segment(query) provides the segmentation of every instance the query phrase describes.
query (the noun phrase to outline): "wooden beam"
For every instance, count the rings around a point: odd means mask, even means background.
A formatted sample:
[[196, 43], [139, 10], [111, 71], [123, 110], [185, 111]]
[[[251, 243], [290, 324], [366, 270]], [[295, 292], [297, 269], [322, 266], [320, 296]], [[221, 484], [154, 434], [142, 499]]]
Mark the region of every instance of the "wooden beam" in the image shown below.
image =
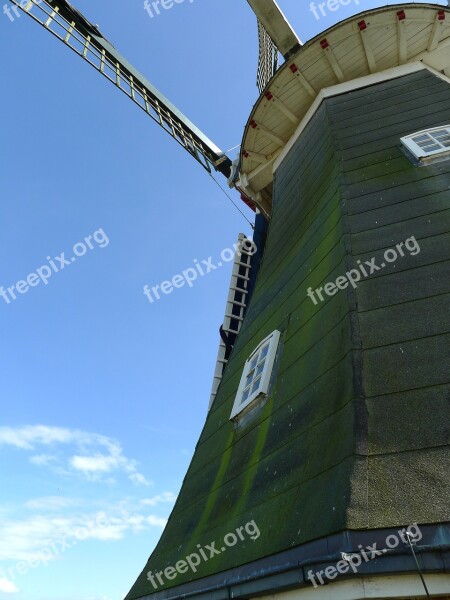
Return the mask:
[[259, 131], [269, 139], [277, 144], [281, 147], [283, 147], [286, 143], [283, 139], [278, 136], [273, 132], [262, 125], [258, 123], [254, 120], [252, 120], [250, 124], [250, 126], [258, 131]]
[[274, 43], [286, 59], [302, 46], [302, 43], [278, 6], [275, 0], [247, 0], [257, 17], [268, 33]]
[[406, 27], [407, 25], [405, 12], [406, 11], [402, 10], [397, 13], [397, 21], [398, 43], [398, 60], [400, 65], [406, 63], [408, 55], [407, 38], [407, 34]]
[[368, 66], [371, 73], [377, 72], [377, 67], [371, 44], [368, 37], [368, 28], [367, 24], [365, 20], [358, 22], [358, 24], [360, 31], [361, 40], [363, 45]]
[[295, 63], [292, 63], [289, 68], [295, 77], [300, 86], [313, 98], [317, 97], [317, 93], [311, 85], [307, 80], [298, 67]]
[[320, 43], [324, 53], [339, 82], [341, 83], [345, 81], [345, 77], [341, 69], [332, 49], [329, 44], [329, 42], [324, 38]]
[[281, 100], [269, 91], [265, 95], [268, 101], [273, 103], [279, 111], [291, 121], [296, 127], [300, 123], [300, 119], [284, 104]]
[[440, 40], [442, 32], [445, 22], [445, 11], [440, 10], [437, 11], [427, 48], [427, 51], [430, 52], [436, 49]]
[[268, 159], [267, 156], [263, 155], [263, 154], [247, 150], [244, 150], [243, 154], [245, 158], [247, 158], [253, 160], [258, 163], [263, 164], [267, 163]]

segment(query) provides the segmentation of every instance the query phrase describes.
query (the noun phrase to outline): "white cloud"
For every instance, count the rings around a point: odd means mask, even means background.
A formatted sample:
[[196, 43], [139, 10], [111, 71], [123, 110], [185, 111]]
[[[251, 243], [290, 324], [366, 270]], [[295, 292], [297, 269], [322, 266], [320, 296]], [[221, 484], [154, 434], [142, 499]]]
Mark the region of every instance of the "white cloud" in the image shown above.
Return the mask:
[[147, 485], [151, 484], [137, 469], [137, 462], [123, 455], [123, 449], [118, 441], [103, 435], [76, 430], [38, 425], [14, 428], [8, 427], [0, 427], [0, 445], [7, 445], [22, 450], [34, 452], [37, 448], [44, 447], [54, 448], [58, 445], [72, 446], [76, 451], [68, 452], [69, 456], [63, 457], [54, 453], [41, 453], [33, 454], [29, 460], [33, 464], [52, 468], [61, 474], [79, 473], [92, 480], [101, 479], [103, 475], [119, 471], [125, 472], [130, 480], [137, 485]]
[[142, 500], [141, 503], [142, 505], [151, 506], [155, 506], [161, 503], [166, 503], [173, 504], [176, 499], [176, 495], [171, 492], [164, 492], [164, 493]]
[[56, 456], [50, 455], [41, 454], [39, 455], [34, 455], [29, 458], [30, 462], [38, 466], [48, 466], [58, 460]]
[[[0, 523], [0, 560], [29, 561], [34, 557], [44, 556], [48, 562], [59, 558], [77, 544], [85, 540], [95, 540], [101, 542], [112, 542], [122, 539], [129, 533], [139, 533], [145, 530], [157, 529], [161, 530], [168, 521], [164, 518], [151, 514], [145, 514], [144, 510], [140, 511], [135, 507], [139, 504], [130, 500], [109, 506], [106, 511], [70, 512], [61, 508], [61, 513], [37, 514], [24, 518], [9, 519]], [[35, 502], [39, 505], [39, 501], [32, 501], [26, 504], [27, 508]]]
[[15, 593], [19, 591], [19, 590], [13, 582], [4, 577], [0, 577], [0, 592], [7, 594], [10, 593]]
[[146, 517], [146, 521], [149, 525], [164, 528], [167, 522], [167, 519], [163, 519], [158, 517], [153, 516], [155, 515], [149, 515], [151, 516]]
[[146, 480], [146, 478], [141, 474], [137, 472], [136, 473], [132, 473], [129, 475], [129, 479], [134, 483], [138, 485], [143, 485], [147, 486], [150, 485], [150, 482]]
[[67, 443], [73, 440], [78, 432], [72, 432], [66, 429], [54, 427], [39, 426], [27, 426], [19, 428], [0, 427], [0, 444], [12, 445], [18, 448], [31, 450], [36, 444], [41, 445], [50, 445], [56, 443]]
[[109, 472], [120, 466], [120, 462], [117, 457], [98, 454], [94, 456], [83, 456], [75, 455], [71, 457], [70, 462], [71, 466], [75, 469], [86, 473], [105, 472]]
[[68, 498], [64, 498], [57, 496], [48, 496], [34, 499], [27, 501], [25, 505], [28, 509], [40, 511], [56, 511], [79, 504], [77, 500]]

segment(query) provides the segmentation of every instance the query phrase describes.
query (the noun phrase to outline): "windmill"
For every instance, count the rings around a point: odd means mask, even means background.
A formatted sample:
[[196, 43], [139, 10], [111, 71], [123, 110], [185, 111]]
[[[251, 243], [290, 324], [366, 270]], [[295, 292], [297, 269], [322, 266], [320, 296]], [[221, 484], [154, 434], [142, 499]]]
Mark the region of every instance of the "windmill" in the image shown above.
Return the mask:
[[[263, 260], [236, 260], [214, 389], [206, 422], [180, 494], [161, 539], [126, 600], [146, 599], [279, 597], [356, 599], [445, 597], [450, 594], [448, 563], [450, 536], [448, 508], [448, 415], [450, 395], [450, 196], [450, 10], [430, 3], [399, 4], [366, 11], [339, 23], [303, 45], [272, 0], [248, 0], [259, 20], [261, 46], [258, 79], [262, 92], [250, 115], [244, 133], [239, 160], [236, 165], [115, 52], [97, 30], [66, 2], [44, 0], [45, 18], [38, 18], [35, 2], [24, 7], [47, 30], [55, 23], [65, 31], [59, 38], [67, 44], [80, 35], [78, 53], [84, 58], [95, 54], [94, 67], [119, 87], [206, 168], [221, 172], [259, 212], [254, 239]], [[273, 73], [275, 46], [285, 58], [284, 64]], [[268, 234], [262, 223], [271, 220]]]

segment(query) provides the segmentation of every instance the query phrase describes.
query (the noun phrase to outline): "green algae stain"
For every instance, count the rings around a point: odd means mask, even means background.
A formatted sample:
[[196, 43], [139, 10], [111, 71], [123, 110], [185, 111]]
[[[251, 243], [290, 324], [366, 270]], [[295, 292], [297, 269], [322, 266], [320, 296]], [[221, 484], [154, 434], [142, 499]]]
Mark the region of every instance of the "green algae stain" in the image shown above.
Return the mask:
[[208, 496], [206, 504], [191, 539], [195, 539], [204, 532], [212, 512], [215, 506], [226, 474], [231, 460], [233, 449], [232, 442], [234, 434], [233, 430], [231, 429], [225, 444], [226, 449], [222, 455], [220, 464], [215, 478], [211, 488], [211, 492]]
[[[234, 507], [233, 514], [237, 515], [244, 511], [246, 503], [251, 496], [251, 491], [260, 465], [260, 461], [269, 432], [272, 419], [270, 418], [265, 418], [259, 427], [255, 445], [253, 452], [249, 459], [249, 462], [252, 466], [246, 471], [246, 475], [244, 485], [240, 493], [240, 499]], [[272, 393], [264, 409], [264, 413], [272, 414], [273, 410], [274, 393]]]

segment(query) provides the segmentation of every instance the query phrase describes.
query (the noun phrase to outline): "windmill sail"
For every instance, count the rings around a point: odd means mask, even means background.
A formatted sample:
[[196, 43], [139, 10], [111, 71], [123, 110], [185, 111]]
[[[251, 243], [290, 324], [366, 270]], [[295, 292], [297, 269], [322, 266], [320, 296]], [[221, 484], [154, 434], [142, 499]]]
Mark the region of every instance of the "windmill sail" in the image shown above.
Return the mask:
[[262, 24], [258, 18], [258, 30], [259, 50], [259, 54], [257, 76], [257, 86], [260, 93], [264, 90], [267, 84], [275, 73], [278, 66], [278, 49]]
[[17, 7], [79, 55], [129, 97], [155, 121], [162, 127], [210, 173], [213, 168], [229, 178], [231, 171], [231, 160], [167, 99], [141, 74], [119, 54], [100, 32], [97, 27], [90, 22], [66, 0], [30, 0], [25, 6], [23, 0], [11, 0]]

